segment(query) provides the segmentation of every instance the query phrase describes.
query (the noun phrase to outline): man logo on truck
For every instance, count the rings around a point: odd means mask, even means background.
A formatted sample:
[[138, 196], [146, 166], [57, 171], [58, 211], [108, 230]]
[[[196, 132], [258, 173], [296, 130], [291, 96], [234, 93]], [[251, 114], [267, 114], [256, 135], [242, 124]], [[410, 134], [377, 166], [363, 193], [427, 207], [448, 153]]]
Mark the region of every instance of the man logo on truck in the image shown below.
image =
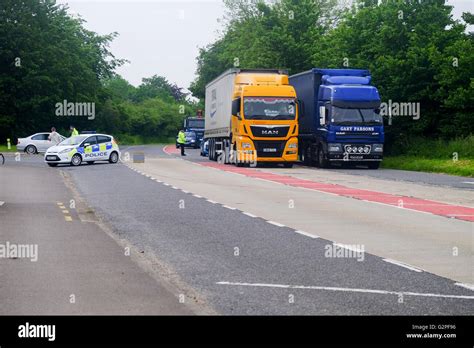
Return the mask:
[[277, 130], [262, 130], [262, 135], [278, 135], [279, 133], [279, 131]]

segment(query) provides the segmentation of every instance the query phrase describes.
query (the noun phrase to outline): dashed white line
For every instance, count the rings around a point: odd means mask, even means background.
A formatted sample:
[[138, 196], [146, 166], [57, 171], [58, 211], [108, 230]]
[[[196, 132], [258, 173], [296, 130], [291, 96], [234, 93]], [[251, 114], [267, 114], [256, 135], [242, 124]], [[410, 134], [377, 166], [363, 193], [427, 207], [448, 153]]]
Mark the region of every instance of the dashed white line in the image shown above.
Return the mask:
[[202, 196], [195, 194], [193, 194], [194, 197], [199, 198], [204, 198]]
[[161, 183], [162, 183], [162, 181], [157, 179], [155, 179], [156, 182]]
[[179, 187], [173, 186], [171, 188], [176, 190], [180, 189], [178, 188]]
[[222, 205], [222, 207], [232, 210], [236, 210], [236, 208], [225, 205]]
[[474, 182], [467, 181], [469, 182], [464, 182], [462, 183], [469, 184], [474, 184]]
[[401, 294], [405, 296], [433, 297], [444, 298], [448, 298], [465, 299], [474, 300], [474, 296], [458, 295], [441, 294], [431, 293], [422, 293], [412, 292], [383, 290], [373, 289], [348, 288], [338, 287], [315, 286], [293, 285], [278, 284], [256, 283], [230, 282], [222, 281], [215, 284], [222, 285], [238, 286], [259, 287], [281, 288], [286, 289], [299, 289], [320, 290], [331, 291], [348, 292], [367, 293], [378, 294], [391, 295], [395, 295], [399, 296]]
[[168, 186], [170, 186], [170, 184], [163, 182], [163, 185]]
[[257, 216], [247, 212], [242, 212], [243, 214], [253, 218], [256, 218]]
[[387, 259], [383, 259], [383, 261], [400, 266], [416, 272], [422, 272], [422, 270], [413, 266], [400, 262], [395, 260]]
[[273, 225], [280, 227], [285, 227], [285, 225], [281, 224], [280, 223], [269, 220], [266, 221], [266, 222]]
[[355, 246], [344, 244], [337, 243], [333, 242], [333, 245], [337, 247], [349, 250], [355, 252], [359, 252], [357, 253], [363, 252], [363, 249], [355, 247]]
[[296, 233], [309, 237], [315, 239], [319, 238], [319, 236], [310, 234], [310, 233], [303, 231], [299, 230], [295, 230]]
[[454, 284], [457, 286], [458, 286], [474, 291], [474, 284], [457, 283]]
[[188, 194], [189, 192], [190, 191], [182, 190], [183, 193]]
[[207, 202], [214, 204], [217, 204], [217, 202], [209, 199], [207, 199]]

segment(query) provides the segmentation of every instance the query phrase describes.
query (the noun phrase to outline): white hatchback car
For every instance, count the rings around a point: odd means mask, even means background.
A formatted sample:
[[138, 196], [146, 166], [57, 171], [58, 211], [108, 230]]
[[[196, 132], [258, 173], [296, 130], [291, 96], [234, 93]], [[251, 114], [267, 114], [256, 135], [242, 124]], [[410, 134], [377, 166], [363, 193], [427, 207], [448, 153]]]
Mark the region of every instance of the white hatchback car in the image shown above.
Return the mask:
[[[44, 153], [47, 149], [55, 144], [48, 139], [50, 135], [49, 131], [43, 133], [37, 133], [28, 137], [24, 138], [18, 138], [17, 147], [17, 151], [24, 151], [29, 154]], [[65, 136], [60, 135], [62, 141], [67, 138], [63, 137]]]
[[57, 145], [49, 148], [46, 152], [44, 158], [45, 161], [49, 166], [54, 167], [60, 164], [70, 164], [74, 166], [78, 166], [83, 162], [87, 162], [88, 164], [92, 164], [96, 161], [107, 161], [110, 163], [117, 163], [120, 158], [120, 149], [112, 136], [104, 134], [80, 134], [66, 139]]

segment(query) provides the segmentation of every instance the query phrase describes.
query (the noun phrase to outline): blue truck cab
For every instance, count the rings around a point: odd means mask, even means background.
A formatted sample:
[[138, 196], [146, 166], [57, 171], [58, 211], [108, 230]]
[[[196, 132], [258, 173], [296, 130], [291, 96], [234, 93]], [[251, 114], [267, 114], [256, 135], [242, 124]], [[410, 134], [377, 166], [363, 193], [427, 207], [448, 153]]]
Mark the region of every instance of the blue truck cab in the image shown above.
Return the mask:
[[195, 132], [196, 136], [196, 145], [198, 148], [203, 140], [204, 134], [204, 126], [205, 122], [204, 118], [200, 117], [193, 117], [189, 116], [184, 119], [184, 130], [186, 131], [190, 131]]
[[289, 77], [290, 84], [295, 88], [300, 107], [299, 128], [299, 157], [305, 164], [316, 164], [320, 167], [326, 167], [333, 163], [338, 163], [364, 165], [376, 170], [383, 158], [384, 129], [382, 117], [379, 110], [381, 100], [377, 88], [371, 84], [371, 76], [368, 70], [356, 69], [313, 69]]

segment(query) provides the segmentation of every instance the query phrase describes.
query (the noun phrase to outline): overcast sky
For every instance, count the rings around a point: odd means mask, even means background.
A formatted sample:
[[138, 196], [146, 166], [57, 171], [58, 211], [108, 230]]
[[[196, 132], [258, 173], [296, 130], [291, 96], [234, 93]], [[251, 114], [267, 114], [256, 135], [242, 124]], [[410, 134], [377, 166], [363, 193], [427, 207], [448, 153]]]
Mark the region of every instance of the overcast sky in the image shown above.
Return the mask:
[[[123, 58], [131, 61], [120, 68], [116, 71], [134, 85], [138, 85], [143, 77], [149, 77], [155, 74], [166, 77], [170, 81], [181, 87], [187, 88], [195, 76], [197, 49], [212, 42], [218, 37], [218, 33], [222, 26], [218, 21], [224, 14], [224, 7], [221, 0], [144, 0], [140, 1], [126, 0], [59, 0], [58, 3], [67, 3], [71, 14], [79, 14], [86, 21], [85, 27], [100, 34], [107, 34], [115, 31], [120, 34], [112, 43], [110, 49], [117, 58]], [[460, 18], [461, 13], [467, 11], [474, 12], [474, 0], [448, 0], [453, 5], [455, 18]]]

